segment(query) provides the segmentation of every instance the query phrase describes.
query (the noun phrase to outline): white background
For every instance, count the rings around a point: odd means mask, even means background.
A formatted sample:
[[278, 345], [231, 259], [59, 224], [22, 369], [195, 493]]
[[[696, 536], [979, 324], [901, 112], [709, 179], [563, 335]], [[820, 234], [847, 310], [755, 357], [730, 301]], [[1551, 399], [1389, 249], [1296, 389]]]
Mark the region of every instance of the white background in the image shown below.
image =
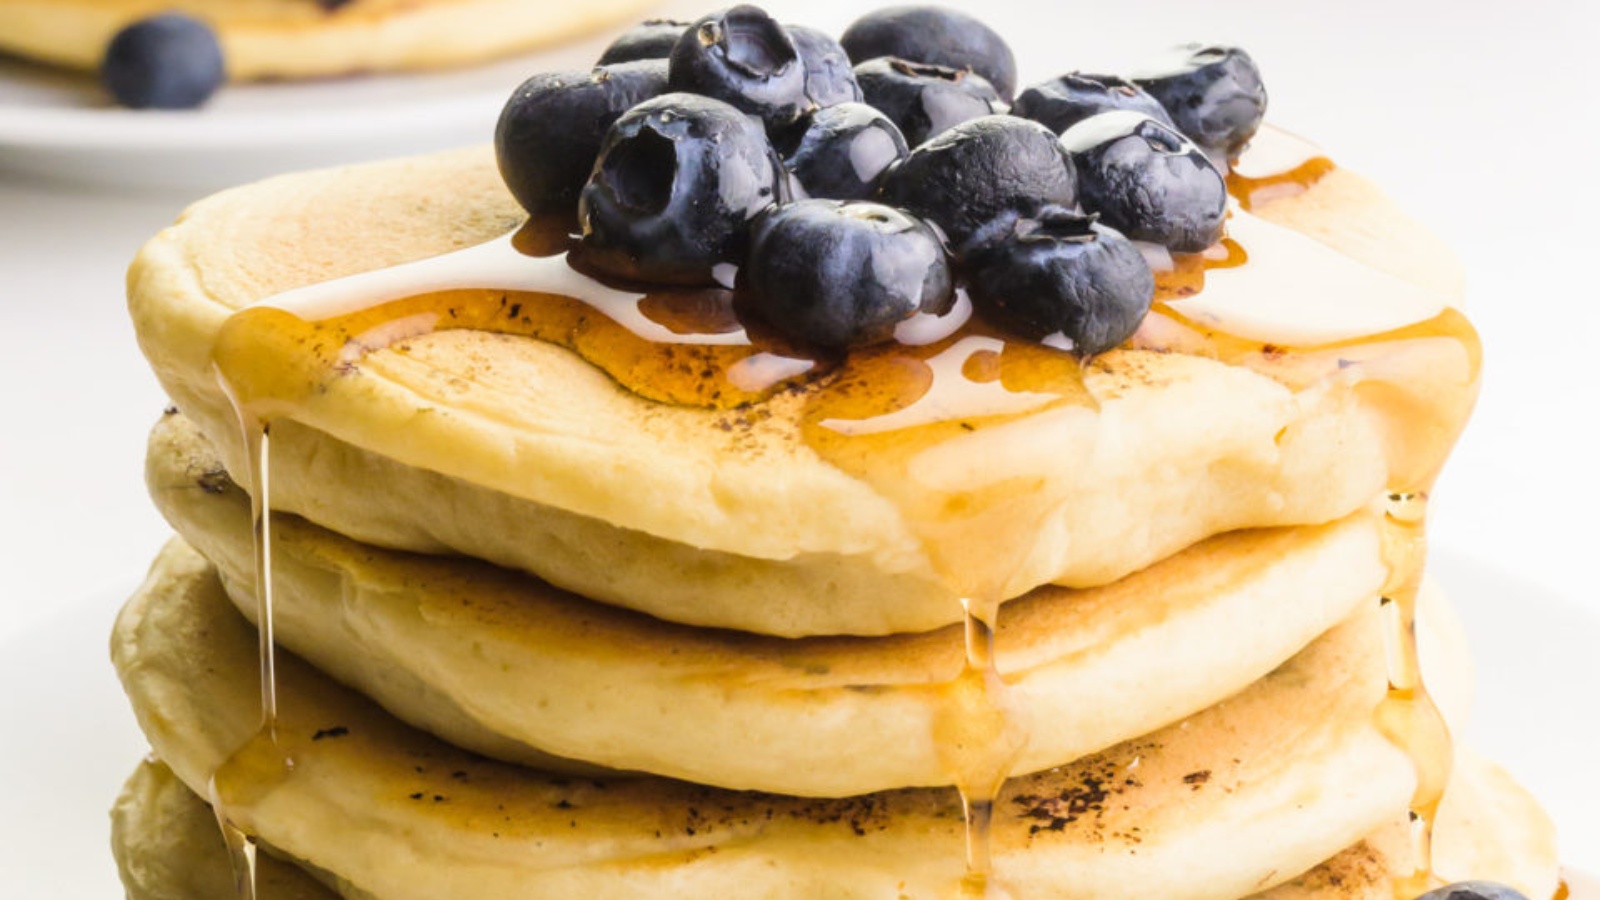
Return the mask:
[[[1274, 123], [1314, 138], [1341, 164], [1369, 175], [1459, 250], [1468, 273], [1468, 307], [1486, 345], [1485, 386], [1476, 417], [1436, 491], [1432, 531], [1445, 587], [1468, 598], [1486, 702], [1501, 713], [1473, 737], [1536, 788], [1566, 830], [1568, 858], [1600, 868], [1600, 763], [1592, 759], [1600, 691], [1596, 573], [1600, 480], [1595, 421], [1600, 412], [1600, 247], [1600, 84], [1594, 57], [1600, 41], [1600, 4], [1596, 0], [1257, 2], [968, 2], [1015, 46], [1024, 84], [1072, 69], [1124, 70], [1168, 44], [1191, 39], [1229, 40], [1249, 48], [1265, 74]], [[166, 401], [139, 355], [123, 310], [121, 273], [140, 243], [200, 193], [192, 189], [92, 186], [126, 179], [114, 142], [92, 154], [99, 171], [54, 182], [0, 164], [0, 677], [0, 897], [84, 896], [52, 884], [91, 884], [94, 896], [115, 897], [102, 813], [140, 749], [102, 653], [110, 618], [167, 533], [142, 493], [143, 435]], [[457, 116], [425, 116], [370, 148], [349, 140], [319, 148], [315, 130], [296, 136], [294, 154], [221, 148], [209, 156], [216, 180], [281, 160], [383, 153], [488, 139], [498, 101], [521, 78], [520, 71], [487, 95], [462, 96]], [[815, 0], [769, 4], [781, 17], [838, 31], [856, 15], [856, 4]], [[163, 181], [205, 181], [208, 157], [179, 146]], [[202, 117], [247, 116], [256, 93], [236, 93]], [[0, 84], [0, 116], [27, 114]], [[52, 728], [19, 716], [62, 715]]]

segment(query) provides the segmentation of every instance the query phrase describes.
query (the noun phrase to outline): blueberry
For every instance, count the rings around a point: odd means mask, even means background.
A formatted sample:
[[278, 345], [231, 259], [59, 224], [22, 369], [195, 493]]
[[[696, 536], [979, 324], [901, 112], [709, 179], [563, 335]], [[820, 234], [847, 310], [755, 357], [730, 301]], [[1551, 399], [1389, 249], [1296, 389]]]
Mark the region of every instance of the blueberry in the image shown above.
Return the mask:
[[579, 194], [590, 174], [607, 130], [628, 108], [665, 91], [667, 70], [665, 60], [648, 60], [597, 67], [590, 73], [553, 73], [533, 76], [515, 90], [502, 111], [493, 140], [500, 172], [515, 199], [534, 217], [564, 216], [575, 220]]
[[1059, 140], [1075, 161], [1080, 201], [1085, 209], [1099, 214], [1106, 223], [1134, 239], [1155, 242], [1179, 252], [1200, 252], [1221, 238], [1228, 194], [1224, 177], [1202, 150], [1171, 128], [1134, 111], [1115, 111], [1094, 116], [1068, 129]]
[[876, 10], [861, 17], [844, 32], [840, 42], [856, 64], [880, 57], [893, 57], [955, 69], [970, 69], [988, 81], [1006, 102], [1010, 101], [1016, 86], [1016, 65], [1013, 53], [1003, 39], [984, 23], [962, 12], [934, 6], [901, 6]]
[[899, 128], [910, 145], [916, 146], [962, 122], [994, 113], [1002, 106], [999, 97], [987, 80], [973, 72], [891, 58], [878, 58], [856, 65], [855, 72], [866, 102], [884, 112]]
[[1416, 900], [1529, 900], [1522, 893], [1508, 886], [1499, 883], [1481, 880], [1460, 882], [1436, 889], [1419, 896]]
[[681, 284], [711, 284], [713, 268], [741, 260], [749, 220], [780, 198], [783, 192], [782, 167], [758, 122], [724, 102], [696, 95], [673, 92], [641, 103], [620, 117], [607, 133], [592, 174], [580, 195], [579, 217], [584, 231], [578, 261], [601, 272], [633, 281]]
[[1072, 72], [1026, 88], [1017, 98], [1010, 114], [1037, 121], [1059, 134], [1078, 122], [1098, 113], [1115, 110], [1130, 110], [1142, 113], [1170, 126], [1172, 122], [1164, 108], [1144, 90], [1119, 76]]
[[1038, 123], [1005, 115], [990, 115], [962, 123], [917, 147], [886, 176], [879, 194], [883, 201], [931, 221], [943, 229], [959, 256], [1012, 227], [1018, 219], [1033, 216], [1050, 207], [1072, 207], [1076, 201], [1074, 166], [1052, 132]]
[[1204, 149], [1226, 160], [1236, 159], [1257, 131], [1265, 112], [1267, 97], [1257, 66], [1244, 50], [1229, 46], [1190, 44], [1173, 48], [1168, 55], [1134, 76], [1133, 80], [1153, 96], [1167, 111], [1178, 129]]
[[919, 312], [944, 313], [953, 301], [952, 274], [940, 241], [933, 229], [904, 212], [875, 203], [826, 200], [801, 200], [770, 209], [754, 222], [745, 283], [755, 312], [788, 337], [819, 347], [836, 348], [880, 342], [892, 338], [895, 325]]
[[848, 56], [839, 43], [826, 33], [806, 26], [785, 25], [799, 52], [805, 71], [806, 86], [805, 92], [810, 101], [818, 107], [827, 107], [841, 103], [861, 101], [863, 96]]
[[689, 27], [691, 23], [668, 19], [651, 19], [634, 26], [614, 40], [603, 52], [596, 65], [607, 65], [647, 59], [667, 59], [680, 38]]
[[806, 95], [807, 74], [794, 41], [786, 30], [757, 6], [741, 5], [702, 17], [683, 33], [670, 55], [669, 84], [674, 91], [698, 93], [723, 101], [760, 118], [771, 128], [779, 129], [796, 121], [813, 107]]
[[880, 111], [863, 103], [846, 103], [818, 109], [806, 122], [806, 127], [792, 148], [785, 153], [785, 162], [809, 198], [866, 199], [874, 193], [884, 173], [894, 164], [907, 156], [908, 146], [895, 125]]
[[1096, 355], [1123, 343], [1138, 327], [1153, 301], [1154, 277], [1139, 250], [1122, 235], [1087, 216], [1055, 210], [1037, 219], [1019, 220], [1009, 235], [973, 255], [967, 287], [976, 308], [1000, 325], [1029, 338], [1055, 343], [1064, 339], [1065, 347], [1081, 357]]
[[111, 40], [101, 61], [100, 76], [103, 85], [120, 105], [137, 109], [186, 109], [198, 107], [211, 97], [225, 80], [225, 64], [218, 40], [212, 29], [202, 21], [177, 13], [166, 13], [137, 21], [120, 30]]

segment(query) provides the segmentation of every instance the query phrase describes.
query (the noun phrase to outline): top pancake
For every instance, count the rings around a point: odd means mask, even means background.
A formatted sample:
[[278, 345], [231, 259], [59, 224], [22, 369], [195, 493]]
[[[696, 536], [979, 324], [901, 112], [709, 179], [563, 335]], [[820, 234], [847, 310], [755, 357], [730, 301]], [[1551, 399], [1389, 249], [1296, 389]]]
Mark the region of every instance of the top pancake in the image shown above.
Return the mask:
[[0, 50], [79, 69], [95, 69], [113, 35], [127, 24], [150, 15], [177, 10], [205, 20], [218, 31], [230, 79], [298, 78], [401, 69], [429, 69], [480, 62], [576, 36], [624, 19], [649, 5], [648, 0], [588, 0], [582, 3], [553, 4], [508, 0], [351, 0], [331, 10], [315, 0], [0, 0]]
[[[586, 596], [678, 622], [786, 635], [922, 631], [960, 619], [942, 572], [959, 571], [1006, 598], [1051, 581], [1077, 587], [1107, 583], [1208, 536], [1233, 529], [1331, 521], [1361, 507], [1390, 484], [1425, 481], [1458, 431], [1476, 392], [1475, 346], [1421, 335], [1372, 349], [1335, 342], [1311, 355], [1257, 353], [1246, 366], [1169, 350], [1187, 338], [1170, 332], [1101, 356], [1084, 374], [1090, 402], [1055, 406], [934, 442], [897, 458], [887, 481], [856, 478], [801, 439], [801, 422], [825, 380], [729, 412], [659, 403], [632, 393], [576, 353], [542, 341], [472, 330], [436, 331], [368, 355], [273, 425], [273, 505], [368, 543], [419, 551], [464, 553], [525, 570]], [[216, 445], [231, 472], [245, 471], [239, 429], [212, 370], [212, 349], [229, 312], [286, 290], [472, 246], [515, 228], [522, 216], [499, 182], [490, 153], [477, 150], [278, 178], [204, 200], [145, 247], [129, 272], [130, 305], [142, 347], [170, 395]], [[1304, 287], [1323, 313], [1351, 298], [1315, 296], [1332, 274], [1353, 268], [1370, 276], [1368, 302], [1405, 297], [1417, 282], [1444, 293], [1457, 283], [1449, 255], [1364, 181], [1337, 169], [1304, 193], [1256, 210], [1316, 237]], [[1308, 379], [1294, 365], [1309, 357], [1335, 373]], [[947, 523], [917, 516], [928, 509], [957, 511]], [[264, 354], [261, 369], [288, 364], [284, 355]], [[1287, 310], [1303, 298], [1283, 294]]]

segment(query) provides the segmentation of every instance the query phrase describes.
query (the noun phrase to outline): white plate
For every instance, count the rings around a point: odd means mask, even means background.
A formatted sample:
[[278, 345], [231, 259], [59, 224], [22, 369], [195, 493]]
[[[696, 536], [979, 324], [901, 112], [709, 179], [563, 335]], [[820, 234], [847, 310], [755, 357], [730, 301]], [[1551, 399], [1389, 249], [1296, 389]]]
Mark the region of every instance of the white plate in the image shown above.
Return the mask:
[[[108, 847], [108, 809], [128, 773], [147, 749], [121, 694], [105, 652], [111, 622], [127, 591], [92, 597], [73, 606], [36, 629], [0, 645], [0, 728], [0, 897], [16, 900], [120, 898], [121, 894]], [[1458, 605], [1480, 667], [1476, 721], [1468, 737], [1473, 745], [1503, 763], [1540, 797], [1561, 827], [1565, 861], [1574, 868], [1600, 872], [1600, 766], [1600, 738], [1593, 726], [1592, 704], [1600, 689], [1594, 654], [1600, 645], [1600, 622], [1565, 599], [1543, 593], [1522, 580], [1442, 551], [1434, 556], [1434, 572]], [[1574, 891], [1574, 900], [1600, 900], [1600, 892], [1591, 877], [1588, 888]]]
[[355, 76], [302, 82], [226, 85], [203, 109], [188, 111], [136, 111], [113, 107], [91, 75], [60, 71], [0, 56], [0, 166], [65, 182], [114, 187], [212, 189], [295, 169], [395, 156], [489, 141], [503, 102], [523, 79], [539, 71], [588, 68], [611, 35], [599, 35], [579, 42], [478, 67], [441, 72]]

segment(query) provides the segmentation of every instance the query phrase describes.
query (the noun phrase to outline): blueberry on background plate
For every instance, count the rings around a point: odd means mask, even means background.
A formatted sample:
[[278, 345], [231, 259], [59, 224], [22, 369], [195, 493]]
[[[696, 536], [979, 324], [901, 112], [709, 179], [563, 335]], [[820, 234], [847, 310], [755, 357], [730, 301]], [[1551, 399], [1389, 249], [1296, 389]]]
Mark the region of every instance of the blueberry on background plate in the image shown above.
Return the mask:
[[958, 257], [996, 235], [1009, 231], [1017, 219], [1034, 216], [1049, 207], [1071, 208], [1077, 200], [1073, 164], [1053, 132], [1038, 123], [1006, 115], [991, 115], [964, 122], [917, 147], [885, 177], [880, 193], [881, 200], [936, 223], [944, 231]]
[[884, 173], [894, 164], [909, 155], [907, 143], [893, 122], [877, 109], [862, 103], [845, 103], [819, 109], [805, 121], [805, 128], [792, 148], [785, 153], [785, 162], [807, 196], [815, 198], [866, 199], [874, 193]]
[[1529, 900], [1526, 896], [1511, 887], [1499, 883], [1487, 881], [1465, 881], [1438, 888], [1419, 896], [1416, 900]]
[[225, 63], [216, 33], [202, 21], [178, 13], [165, 13], [135, 22], [120, 30], [111, 40], [101, 61], [100, 74], [102, 84], [119, 105], [137, 109], [188, 109], [200, 106], [210, 98], [226, 79]]
[[827, 107], [841, 103], [862, 101], [862, 93], [856, 79], [850, 59], [840, 44], [825, 32], [804, 25], [784, 25], [798, 49], [805, 72], [807, 97], [818, 107]]
[[667, 67], [665, 60], [649, 60], [597, 67], [589, 73], [549, 73], [532, 76], [514, 91], [503, 109], [493, 137], [498, 165], [504, 181], [519, 204], [534, 217], [561, 215], [575, 218], [579, 194], [589, 176], [608, 127], [629, 108], [666, 90]]
[[1256, 65], [1242, 48], [1220, 45], [1187, 44], [1176, 47], [1132, 77], [1168, 111], [1176, 128], [1204, 149], [1227, 160], [1236, 159], [1259, 128], [1267, 103], [1267, 95]]
[[1084, 358], [1115, 348], [1133, 334], [1151, 306], [1155, 279], [1139, 250], [1123, 236], [1089, 217], [1061, 211], [1017, 223], [1012, 233], [977, 253], [971, 261], [967, 288], [976, 308], [997, 323], [1030, 339], [1049, 339], [1058, 335], [1070, 342], [1069, 350]]
[[786, 336], [820, 347], [835, 348], [874, 343], [892, 338], [895, 326], [919, 312], [944, 313], [953, 299], [953, 280], [939, 237], [927, 225], [901, 211], [875, 203], [822, 200], [803, 200], [770, 209], [753, 223], [748, 264], [743, 271], [750, 301], [759, 315]]
[[615, 39], [603, 52], [596, 65], [606, 65], [648, 59], [668, 59], [680, 38], [691, 23], [668, 19], [650, 19], [636, 25]]
[[787, 31], [759, 7], [740, 5], [704, 16], [683, 33], [670, 55], [669, 83], [672, 90], [702, 94], [723, 101], [760, 118], [774, 130], [790, 125], [813, 107], [806, 95], [807, 74], [796, 44]]
[[1130, 110], [1142, 113], [1170, 126], [1172, 122], [1166, 111], [1152, 96], [1136, 85], [1118, 76], [1073, 72], [1027, 87], [1017, 98], [1010, 111], [1014, 115], [1037, 121], [1059, 134], [1078, 122], [1102, 112], [1117, 110]]
[[715, 266], [741, 261], [748, 221], [779, 199], [785, 189], [781, 165], [758, 122], [727, 103], [697, 95], [673, 92], [641, 103], [622, 115], [607, 133], [592, 174], [580, 195], [579, 216], [583, 229], [580, 263], [629, 281], [680, 284], [712, 284]]
[[994, 113], [1000, 109], [1001, 101], [993, 86], [984, 78], [970, 71], [892, 58], [877, 58], [857, 65], [855, 73], [865, 101], [886, 114], [895, 123], [911, 146], [916, 146], [962, 122]]
[[846, 29], [840, 41], [856, 65], [877, 57], [893, 57], [955, 69], [970, 69], [985, 78], [1005, 102], [1010, 102], [1016, 86], [1016, 63], [1012, 51], [1000, 35], [980, 21], [964, 13], [942, 7], [921, 5], [886, 8], [867, 13]]
[[1099, 214], [1104, 222], [1134, 239], [1156, 242], [1178, 252], [1199, 252], [1221, 238], [1228, 196], [1225, 179], [1203, 151], [1173, 129], [1137, 112], [1115, 111], [1091, 117], [1066, 130], [1059, 142], [1072, 156], [1076, 166], [1079, 200], [1085, 209]]

